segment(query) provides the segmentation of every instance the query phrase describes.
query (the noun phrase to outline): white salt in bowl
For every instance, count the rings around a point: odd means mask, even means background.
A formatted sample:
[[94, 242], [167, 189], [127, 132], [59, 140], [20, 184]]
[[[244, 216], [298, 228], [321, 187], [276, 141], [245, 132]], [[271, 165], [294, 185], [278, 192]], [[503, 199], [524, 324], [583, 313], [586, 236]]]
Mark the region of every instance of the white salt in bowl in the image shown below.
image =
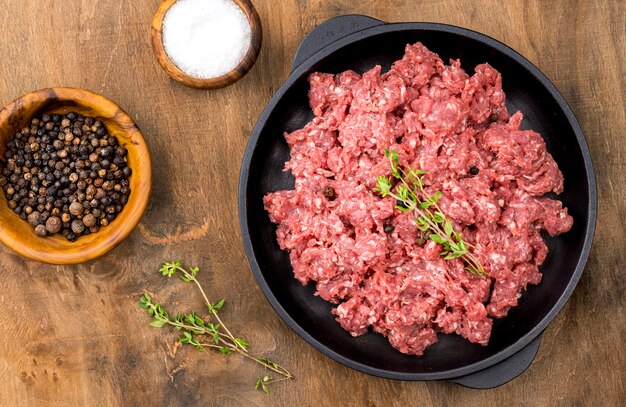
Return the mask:
[[[216, 11], [230, 11], [221, 6], [224, 0], [214, 0], [217, 7], [209, 10], [201, 9], [199, 14], [212, 12], [211, 17], [216, 27], [200, 27], [194, 31], [193, 24], [181, 28], [180, 21], [184, 20], [183, 12], [197, 6], [197, 0], [164, 0], [160, 5], [152, 21], [151, 34], [152, 47], [158, 62], [168, 75], [177, 81], [187, 86], [200, 89], [215, 89], [227, 86], [242, 78], [253, 66], [260, 51], [262, 40], [262, 29], [259, 15], [249, 0], [231, 0], [241, 11], [247, 20], [250, 29], [249, 36], [236, 30], [232, 25], [241, 23], [233, 13], [225, 13], [223, 18], [214, 15]], [[184, 41], [190, 35], [197, 34], [214, 35], [219, 32], [220, 27], [228, 38], [210, 38], [206, 41], [217, 41], [213, 45], [224, 52], [221, 59], [208, 52], [198, 52], [198, 57], [194, 59], [190, 54], [191, 49], [186, 47], [197, 41]], [[248, 41], [247, 47], [243, 43], [238, 46], [224, 47], [224, 44], [235, 43], [239, 41]], [[168, 42], [167, 47], [173, 55], [168, 55], [164, 41], [164, 27], [167, 32]], [[232, 66], [236, 64], [232, 69], [225, 71], [225, 67]], [[171, 8], [173, 13], [168, 14]], [[211, 76], [213, 73], [220, 76]]]

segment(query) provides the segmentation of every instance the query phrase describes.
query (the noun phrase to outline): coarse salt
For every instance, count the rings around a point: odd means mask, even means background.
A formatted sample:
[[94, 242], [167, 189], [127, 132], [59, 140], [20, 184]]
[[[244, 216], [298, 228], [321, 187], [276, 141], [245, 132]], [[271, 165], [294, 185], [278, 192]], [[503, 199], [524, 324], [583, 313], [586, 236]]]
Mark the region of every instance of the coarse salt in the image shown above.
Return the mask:
[[247, 18], [239, 6], [230, 0], [178, 0], [167, 12], [163, 21], [163, 45], [168, 56], [177, 67], [192, 77], [203, 79], [219, 77], [231, 71], [242, 61], [250, 46], [251, 40], [251, 27]]

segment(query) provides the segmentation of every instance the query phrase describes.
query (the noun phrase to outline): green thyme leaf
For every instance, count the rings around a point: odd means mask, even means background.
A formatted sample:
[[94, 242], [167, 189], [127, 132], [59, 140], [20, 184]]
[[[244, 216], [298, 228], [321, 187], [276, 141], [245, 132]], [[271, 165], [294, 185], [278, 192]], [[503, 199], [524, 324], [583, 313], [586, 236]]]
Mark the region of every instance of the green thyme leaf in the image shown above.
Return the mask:
[[389, 179], [385, 176], [380, 176], [377, 178], [377, 182], [375, 190], [381, 193], [382, 196], [385, 197], [390, 193], [391, 188], [391, 184]]
[[404, 206], [396, 205], [395, 208], [405, 213], [411, 212], [413, 210], [410, 208], [408, 208]]
[[433, 214], [433, 221], [436, 223], [443, 223], [445, 219], [445, 215], [442, 212], [438, 211]]
[[213, 309], [219, 310], [224, 306], [225, 300], [223, 299], [221, 299], [218, 303], [214, 304]]
[[400, 184], [402, 185], [399, 185], [396, 191], [397, 195], [401, 198], [399, 199], [406, 201], [408, 197], [408, 189], [405, 184]]
[[142, 308], [146, 309], [151, 304], [151, 300], [150, 296], [146, 293], [145, 293], [140, 297], [139, 306]]
[[194, 316], [194, 320], [195, 324], [199, 326], [204, 327], [205, 324], [203, 320], [199, 316], [195, 315]]
[[420, 217], [416, 219], [416, 225], [418, 229], [419, 230], [423, 232], [427, 231], [430, 227], [430, 226], [427, 220], [422, 216], [420, 216]]
[[151, 326], [159, 328], [165, 325], [167, 322], [163, 320], [156, 320], [150, 323]]
[[241, 347], [246, 348], [250, 346], [250, 343], [249, 343], [245, 340], [241, 338], [236, 338], [235, 340], [237, 344], [239, 344]]
[[451, 237], [454, 230], [452, 225], [449, 219], [445, 219], [444, 224], [444, 230], [445, 234], [449, 237]]
[[443, 238], [436, 234], [431, 234], [430, 233], [429, 238], [435, 242], [440, 244], [444, 244], [445, 242], [445, 240]]
[[460, 249], [463, 253], [467, 253], [467, 248], [465, 244], [460, 235], [457, 235], [457, 242]]

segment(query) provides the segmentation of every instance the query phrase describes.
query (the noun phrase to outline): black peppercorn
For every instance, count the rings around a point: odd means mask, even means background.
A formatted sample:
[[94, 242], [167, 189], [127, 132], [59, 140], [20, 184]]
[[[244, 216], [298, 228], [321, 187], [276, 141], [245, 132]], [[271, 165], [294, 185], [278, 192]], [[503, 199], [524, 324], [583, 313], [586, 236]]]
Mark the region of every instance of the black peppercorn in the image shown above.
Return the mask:
[[35, 227], [41, 224], [43, 220], [41, 216], [41, 213], [37, 211], [32, 211], [28, 216], [27, 221], [34, 227]]
[[47, 230], [47, 232], [51, 234], [55, 234], [61, 231], [62, 226], [62, 222], [60, 218], [56, 216], [51, 216], [46, 222], [45, 226]]
[[330, 201], [332, 201], [336, 198], [336, 194], [334, 188], [330, 186], [326, 186], [323, 191], [323, 195]]
[[90, 214], [85, 215], [82, 220], [85, 227], [90, 228], [94, 226], [95, 226], [97, 221], [95, 216], [94, 215], [90, 213]]
[[474, 176], [479, 174], [479, 168], [475, 166], [471, 166], [469, 170], [469, 173]]
[[106, 191], [111, 191], [115, 185], [113, 181], [106, 181], [102, 184], [102, 188]]
[[394, 230], [394, 226], [392, 224], [388, 223], [386, 224], [385, 224], [383, 229], [386, 234], [391, 234]]
[[83, 205], [79, 202], [74, 202], [69, 206], [69, 210], [71, 214], [77, 216], [77, 215], [81, 215], [83, 213], [84, 209]]
[[85, 229], [85, 226], [81, 220], [74, 220], [73, 222], [72, 220], [71, 227], [72, 231], [77, 235], [78, 235], [82, 234]]
[[47, 231], [45, 226], [41, 224], [40, 224], [35, 227], [35, 234], [39, 237], [43, 237], [47, 236]]

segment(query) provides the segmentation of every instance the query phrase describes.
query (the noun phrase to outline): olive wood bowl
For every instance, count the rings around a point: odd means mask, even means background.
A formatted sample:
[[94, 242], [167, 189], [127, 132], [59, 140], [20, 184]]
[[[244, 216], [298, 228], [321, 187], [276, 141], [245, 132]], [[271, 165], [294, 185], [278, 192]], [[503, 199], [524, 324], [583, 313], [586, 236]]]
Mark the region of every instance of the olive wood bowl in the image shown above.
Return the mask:
[[178, 0], [163, 0], [159, 6], [153, 18], [151, 28], [151, 42], [154, 53], [160, 65], [171, 78], [189, 87], [200, 89], [218, 89], [229, 85], [241, 79], [253, 66], [260, 52], [262, 41], [262, 30], [260, 18], [255, 8], [249, 0], [233, 0], [234, 3], [241, 8], [250, 23], [251, 29], [251, 42], [247, 52], [238, 66], [229, 72], [221, 76], [212, 78], [196, 78], [189, 75], [176, 66], [166, 53], [163, 43], [163, 21], [166, 14], [172, 6]]
[[100, 120], [104, 124], [110, 135], [115, 136], [120, 144], [128, 150], [127, 160], [132, 173], [129, 179], [131, 192], [127, 203], [114, 221], [97, 232], [79, 237], [73, 242], [69, 242], [61, 234], [45, 237], [36, 237], [33, 226], [23, 220], [9, 208], [4, 192], [0, 190], [0, 241], [21, 255], [36, 261], [53, 264], [77, 264], [94, 259], [105, 254], [125, 239], [137, 225], [147, 206], [151, 190], [151, 161], [146, 144], [139, 129], [131, 118], [120, 107], [110, 100], [100, 95], [87, 90], [72, 88], [46, 88], [29, 93], [10, 103], [0, 111], [0, 164], [4, 167], [4, 154], [8, 140], [35, 117], [44, 114], [64, 114], [71, 111]]

